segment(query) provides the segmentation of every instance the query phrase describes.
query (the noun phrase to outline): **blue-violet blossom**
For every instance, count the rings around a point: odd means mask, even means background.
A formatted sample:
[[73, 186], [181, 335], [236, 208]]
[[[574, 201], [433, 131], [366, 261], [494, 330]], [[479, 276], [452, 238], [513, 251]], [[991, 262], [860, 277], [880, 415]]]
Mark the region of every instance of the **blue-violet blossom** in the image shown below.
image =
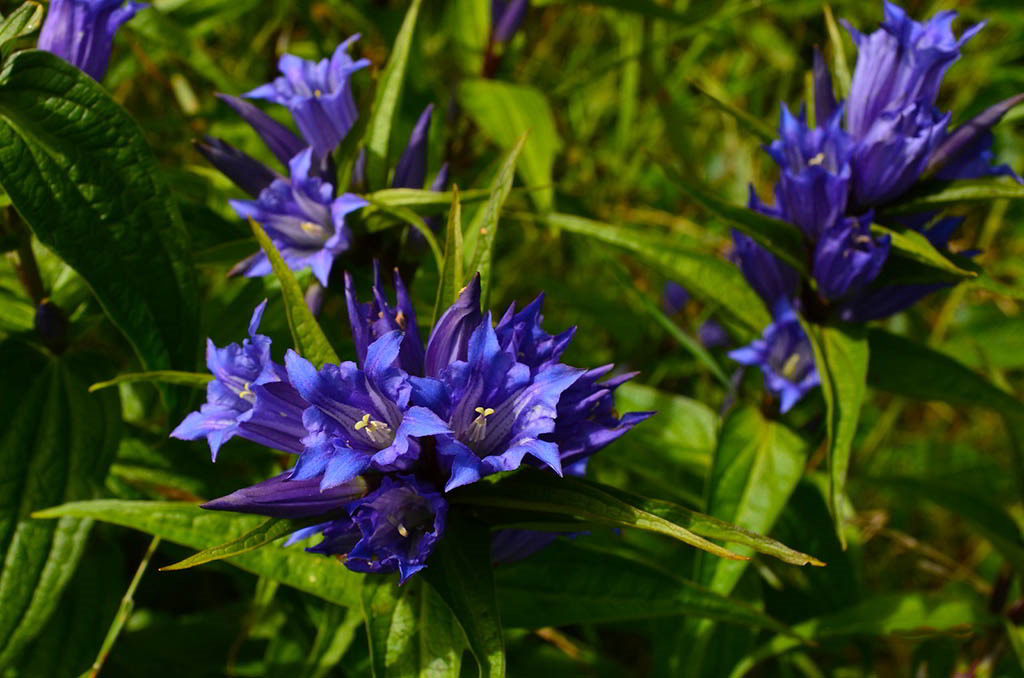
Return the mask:
[[135, 2], [125, 3], [121, 0], [52, 0], [38, 40], [38, 49], [51, 52], [80, 69], [97, 81], [101, 81], [107, 70], [112, 50], [114, 37], [118, 29], [148, 5]]

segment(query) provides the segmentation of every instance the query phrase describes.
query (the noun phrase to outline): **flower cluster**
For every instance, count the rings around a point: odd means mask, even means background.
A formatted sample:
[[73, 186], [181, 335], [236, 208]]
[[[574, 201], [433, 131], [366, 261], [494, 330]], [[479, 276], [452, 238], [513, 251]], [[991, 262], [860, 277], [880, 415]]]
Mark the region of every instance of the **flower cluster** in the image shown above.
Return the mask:
[[[244, 99], [223, 94], [219, 97], [247, 122], [288, 172], [284, 176], [219, 138], [207, 137], [196, 143], [197, 150], [234, 183], [255, 199], [230, 202], [239, 216], [260, 222], [290, 268], [297, 271], [310, 268], [319, 284], [326, 288], [334, 260], [351, 247], [353, 236], [345, 217], [368, 203], [353, 193], [339, 193], [332, 156], [359, 118], [350, 82], [354, 74], [370, 65], [369, 59], [354, 60], [348, 52], [359, 36], [355, 35], [340, 43], [331, 58], [314, 63], [286, 53], [279, 61], [281, 76], [245, 94], [245, 98], [263, 100], [289, 108], [299, 135]], [[429, 105], [420, 117], [394, 173], [393, 187], [423, 188], [427, 172], [427, 138], [434, 106]], [[266, 255], [262, 251], [238, 263], [231, 272], [257, 278], [271, 272]], [[365, 189], [365, 153], [353, 170], [352, 187]], [[447, 168], [441, 168], [431, 188], [442, 191], [447, 181]]]
[[614, 366], [584, 370], [560, 362], [575, 330], [552, 336], [542, 329], [542, 297], [518, 312], [513, 304], [495, 326], [489, 313], [481, 312], [479, 276], [474, 279], [439, 320], [425, 346], [420, 337], [415, 312], [400, 277], [395, 273], [396, 302], [391, 304], [377, 278], [371, 302], [359, 302], [351, 279], [346, 276], [346, 294], [357, 360], [317, 367], [291, 350], [282, 365], [272, 361], [270, 339], [257, 333], [264, 305], [255, 310], [246, 342], [220, 349], [209, 343], [208, 365], [215, 378], [209, 386], [207, 403], [183, 421], [171, 435], [185, 439], [206, 438], [215, 454], [224, 441], [235, 435], [297, 455], [295, 466], [284, 474], [206, 504], [206, 508], [324, 521], [293, 536], [293, 541], [321, 533], [323, 538], [310, 551], [344, 556], [348, 568], [364, 572], [400, 572], [402, 581], [424, 567], [445, 526], [448, 492], [497, 472], [514, 470], [525, 464], [581, 476], [590, 456], [651, 415], [647, 413], [616, 414], [613, 391], [634, 374], [603, 379]]
[[[923, 24], [913, 20], [899, 7], [886, 1], [881, 28], [867, 36], [846, 24], [859, 50], [848, 101], [836, 102], [830, 76], [819, 53], [814, 56], [814, 97], [818, 126], [809, 126], [803, 113], [795, 117], [783, 104], [779, 138], [766, 148], [782, 172], [774, 190], [775, 205], [763, 204], [752, 188], [749, 205], [752, 210], [792, 223], [802, 232], [813, 285], [805, 285], [797, 271], [741, 233], [734, 233], [735, 254], [744, 276], [775, 314], [775, 321], [753, 345], [729, 354], [740, 363], [762, 368], [768, 389], [781, 395], [783, 412], [819, 382], [803, 369], [785, 367], [812, 365], [808, 340], [801, 330], [794, 310], [821, 320], [832, 318], [848, 322], [867, 322], [904, 310], [942, 284], [886, 284], [882, 273], [891, 251], [890, 236], [872, 233], [875, 210], [898, 201], [928, 173], [947, 180], [1002, 174], [1017, 177], [1008, 166], [992, 166], [990, 129], [1021, 97], [998, 104], [956, 131], [947, 130], [952, 115], [938, 111], [936, 103], [942, 79], [966, 42], [984, 26], [974, 25], [957, 38], [952, 27], [956, 12], [942, 12]], [[944, 219], [932, 224], [935, 214], [918, 214], [882, 221], [888, 227], [920, 229], [936, 249], [944, 250], [960, 220]]]
[[52, 0], [38, 40], [38, 48], [55, 54], [83, 71], [97, 81], [102, 80], [106, 72], [112, 50], [114, 36], [119, 28], [148, 5], [135, 2], [125, 4], [123, 0]]

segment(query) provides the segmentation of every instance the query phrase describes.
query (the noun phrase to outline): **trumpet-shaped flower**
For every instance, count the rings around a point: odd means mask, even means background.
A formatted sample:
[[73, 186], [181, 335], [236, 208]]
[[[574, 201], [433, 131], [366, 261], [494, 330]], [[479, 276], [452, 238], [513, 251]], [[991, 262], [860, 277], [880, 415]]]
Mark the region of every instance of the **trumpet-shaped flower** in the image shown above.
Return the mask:
[[52, 53], [82, 70], [97, 81], [102, 80], [107, 70], [112, 50], [114, 36], [119, 28], [148, 5], [131, 1], [125, 4], [123, 0], [52, 0], [38, 40], [38, 48]]

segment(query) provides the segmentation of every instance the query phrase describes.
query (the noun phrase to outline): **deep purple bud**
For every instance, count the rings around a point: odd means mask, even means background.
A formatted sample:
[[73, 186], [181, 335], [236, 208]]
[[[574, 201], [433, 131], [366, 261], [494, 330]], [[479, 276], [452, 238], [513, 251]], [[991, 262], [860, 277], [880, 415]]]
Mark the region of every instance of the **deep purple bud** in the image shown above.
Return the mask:
[[398, 270], [394, 269], [394, 283], [396, 291], [396, 304], [392, 305], [384, 292], [380, 276], [379, 262], [374, 260], [374, 274], [373, 299], [366, 303], [360, 303], [351, 274], [345, 273], [345, 292], [349, 319], [359, 365], [365, 365], [369, 346], [380, 337], [397, 330], [404, 333], [398, 360], [399, 366], [410, 374], [419, 375], [423, 371], [424, 350], [413, 305]]
[[938, 170], [936, 175], [941, 179], [948, 180], [963, 178], [974, 178], [993, 175], [1008, 175], [1020, 182], [1020, 178], [1006, 165], [993, 167], [991, 149], [993, 138], [990, 130], [1006, 113], [1024, 101], [1024, 94], [1019, 94], [990, 107], [948, 135], [929, 160], [928, 170]]
[[662, 297], [662, 309], [669, 315], [674, 315], [682, 310], [690, 299], [690, 294], [684, 287], [673, 281], [669, 280], [664, 285]]
[[309, 518], [344, 510], [348, 503], [366, 494], [368, 486], [363, 478], [356, 478], [342, 485], [321, 491], [318, 480], [290, 480], [293, 472], [289, 471], [257, 484], [210, 501], [201, 506], [206, 509], [256, 514], [284, 518]]
[[457, 360], [466, 361], [468, 354], [469, 339], [483, 319], [480, 304], [481, 285], [478, 273], [461, 293], [457, 301], [439, 319], [427, 343], [425, 358], [425, 376], [437, 378], [448, 365]]
[[351, 89], [351, 75], [370, 64], [368, 59], [353, 60], [346, 51], [359, 36], [354, 35], [340, 44], [330, 60], [324, 59], [318, 62], [308, 61], [287, 53], [279, 61], [280, 77], [246, 94], [248, 98], [265, 99], [288, 107], [301, 133], [312, 147], [318, 159], [324, 160], [332, 153], [354, 124], [359, 115]]
[[834, 116], [839, 107], [834, 94], [831, 76], [821, 52], [815, 46], [813, 54], [813, 81], [815, 112], [816, 122], [820, 126]]
[[732, 236], [735, 244], [734, 254], [747, 281], [769, 307], [774, 307], [780, 299], [792, 299], [797, 293], [800, 281], [799, 273], [793, 268], [759, 245], [752, 238], [735, 229]]
[[233, 108], [257, 133], [271, 151], [283, 165], [287, 166], [291, 159], [305, 148], [306, 144], [296, 135], [286, 127], [272, 118], [254, 105], [240, 98], [224, 94], [218, 94], [217, 97]]
[[428, 135], [433, 111], [433, 104], [429, 104], [419, 118], [410, 136], [407, 146], [400, 159], [396, 168], [392, 185], [396, 188], [411, 188], [422, 189], [426, 180]]
[[835, 300], [862, 290], [878, 276], [889, 254], [892, 239], [887, 235], [876, 240], [871, 233], [872, 212], [859, 219], [848, 218], [825, 234], [818, 242], [814, 255], [812, 274], [817, 282], [819, 293], [826, 299]]
[[492, 25], [491, 40], [496, 43], [503, 43], [509, 41], [520, 27], [529, 6], [528, 0], [492, 0]]
[[36, 310], [34, 321], [34, 327], [45, 345], [53, 352], [58, 354], [63, 352], [67, 345], [67, 338], [69, 323], [67, 316], [61, 308], [47, 297], [41, 301]]
[[194, 140], [193, 145], [208, 161], [237, 186], [253, 197], [258, 197], [261, 192], [272, 184], [274, 180], [282, 177], [262, 163], [224, 141], [207, 135], [201, 140]]
[[38, 48], [52, 53], [79, 68], [99, 82], [106, 73], [112, 50], [114, 36], [121, 26], [147, 5], [134, 2], [125, 5], [122, 0], [52, 0], [38, 40]]

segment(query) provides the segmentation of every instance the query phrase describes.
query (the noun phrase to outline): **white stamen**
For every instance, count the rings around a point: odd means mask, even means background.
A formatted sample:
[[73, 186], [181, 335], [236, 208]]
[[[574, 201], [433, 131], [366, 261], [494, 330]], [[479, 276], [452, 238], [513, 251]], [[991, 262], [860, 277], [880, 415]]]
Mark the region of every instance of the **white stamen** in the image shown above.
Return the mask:
[[825, 155], [822, 151], [807, 161], [808, 166], [822, 165], [825, 159]]
[[389, 445], [394, 441], [395, 435], [387, 423], [376, 420], [372, 420], [370, 413], [365, 413], [361, 420], [355, 423], [353, 428], [357, 431], [363, 431], [367, 438], [376, 445], [385, 446]]

